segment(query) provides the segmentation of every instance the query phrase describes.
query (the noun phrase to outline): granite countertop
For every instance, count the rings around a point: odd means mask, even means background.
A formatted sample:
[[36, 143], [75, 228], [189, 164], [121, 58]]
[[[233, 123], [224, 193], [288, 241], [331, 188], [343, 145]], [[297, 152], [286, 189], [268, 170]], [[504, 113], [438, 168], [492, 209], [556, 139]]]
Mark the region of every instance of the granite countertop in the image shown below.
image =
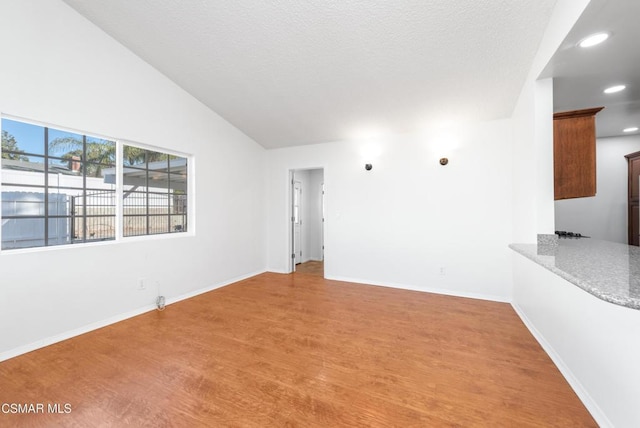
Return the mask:
[[562, 238], [557, 240], [557, 245], [553, 242], [539, 245], [533, 244], [510, 244], [510, 248], [544, 267], [602, 300], [633, 309], [640, 309], [640, 247], [587, 238]]

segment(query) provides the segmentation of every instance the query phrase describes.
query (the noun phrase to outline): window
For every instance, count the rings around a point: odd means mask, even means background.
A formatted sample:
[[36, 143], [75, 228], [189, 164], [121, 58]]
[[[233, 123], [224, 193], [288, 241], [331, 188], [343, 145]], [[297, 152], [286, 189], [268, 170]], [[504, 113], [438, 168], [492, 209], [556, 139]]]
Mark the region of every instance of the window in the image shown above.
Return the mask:
[[123, 236], [149, 235], [154, 234], [187, 231], [187, 162], [186, 158], [155, 151], [147, 150], [132, 146], [123, 145]]
[[115, 238], [115, 185], [105, 183], [103, 170], [114, 167], [116, 142], [40, 126], [3, 119], [2, 124], [2, 249], [22, 248], [59, 245]]
[[[123, 237], [187, 231], [187, 158], [128, 145], [122, 145], [122, 160], [117, 159], [118, 145], [115, 141], [2, 118], [2, 165], [1, 184], [2, 250], [72, 244], [119, 239]], [[122, 208], [122, 231], [116, 231], [117, 206]], [[122, 175], [116, 176], [117, 164], [122, 165]], [[122, 187], [122, 197], [118, 197], [120, 182]]]

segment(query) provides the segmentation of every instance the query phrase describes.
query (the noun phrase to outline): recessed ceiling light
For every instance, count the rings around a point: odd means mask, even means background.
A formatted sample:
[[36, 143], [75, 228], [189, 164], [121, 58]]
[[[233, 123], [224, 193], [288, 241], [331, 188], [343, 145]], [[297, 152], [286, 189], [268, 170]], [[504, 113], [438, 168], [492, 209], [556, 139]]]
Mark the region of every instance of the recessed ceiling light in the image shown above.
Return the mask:
[[608, 39], [609, 35], [609, 33], [603, 32], [591, 35], [580, 41], [578, 45], [583, 48], [591, 47], [599, 44], [603, 42]]
[[608, 88], [604, 90], [604, 93], [609, 94], [616, 93], [624, 90], [627, 87], [624, 85], [617, 85]]
[[623, 132], [628, 133], [630, 133], [638, 131], [640, 129], [637, 127], [629, 127], [624, 129]]

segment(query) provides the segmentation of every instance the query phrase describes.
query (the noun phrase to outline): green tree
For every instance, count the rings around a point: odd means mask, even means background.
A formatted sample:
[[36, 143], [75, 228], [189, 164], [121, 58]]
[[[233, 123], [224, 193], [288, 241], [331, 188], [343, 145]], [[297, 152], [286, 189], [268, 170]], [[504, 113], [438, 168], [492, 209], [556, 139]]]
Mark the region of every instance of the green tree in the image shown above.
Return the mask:
[[123, 161], [125, 165], [135, 165], [140, 164], [145, 162], [145, 156], [146, 150], [137, 147], [129, 146], [124, 145], [123, 150]]
[[[101, 177], [103, 167], [110, 164], [114, 164], [116, 155], [115, 150], [115, 143], [105, 140], [92, 140], [87, 142], [86, 147], [86, 163], [82, 162], [82, 168], [86, 168], [86, 172], [88, 176]], [[68, 136], [70, 137], [59, 137], [50, 142], [49, 147], [49, 151], [67, 151], [60, 157], [71, 161], [76, 159], [83, 160], [83, 142], [79, 138]]]
[[167, 160], [169, 157], [169, 155], [162, 153], [156, 152], [132, 146], [128, 146], [124, 145], [123, 150], [124, 164], [133, 166], [136, 165], [163, 160]]
[[[86, 164], [87, 171], [87, 175], [97, 177], [101, 176], [103, 166], [109, 164], [115, 164], [116, 158], [116, 151], [115, 144], [111, 141], [93, 139], [87, 142], [86, 151], [86, 161], [91, 162]], [[174, 157], [166, 154], [152, 151], [132, 146], [123, 146], [123, 160], [124, 164], [133, 166], [163, 160]], [[68, 136], [54, 139], [49, 145], [50, 151], [67, 151], [61, 157], [70, 161], [73, 159], [83, 159], [83, 144], [80, 138]]]
[[3, 130], [1, 136], [1, 152], [2, 150], [1, 158], [4, 159], [28, 161], [28, 157], [23, 155], [24, 151], [19, 149], [18, 143], [13, 135], [9, 133], [5, 130]]

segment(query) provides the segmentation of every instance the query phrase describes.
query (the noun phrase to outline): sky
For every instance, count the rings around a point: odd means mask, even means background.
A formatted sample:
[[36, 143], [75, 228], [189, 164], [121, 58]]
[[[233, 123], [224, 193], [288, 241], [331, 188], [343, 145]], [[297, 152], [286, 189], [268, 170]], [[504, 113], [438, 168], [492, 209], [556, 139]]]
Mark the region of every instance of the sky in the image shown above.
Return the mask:
[[44, 146], [43, 142], [44, 136], [44, 128], [29, 124], [2, 118], [2, 131], [5, 131], [14, 136], [18, 144], [19, 149], [24, 151], [24, 152], [36, 154], [44, 154]]
[[[36, 163], [44, 163], [45, 144], [44, 140], [45, 130], [43, 126], [31, 124], [2, 117], [1, 124], [2, 131], [6, 131], [15, 138], [19, 150], [23, 151], [29, 162]], [[59, 138], [71, 138], [81, 143], [84, 135], [48, 127], [49, 156], [62, 159], [50, 159], [50, 164], [68, 165], [68, 160], [63, 156], [71, 151], [81, 149], [81, 145], [67, 144], [54, 145], [50, 143]], [[102, 164], [113, 162], [111, 158], [92, 157], [91, 153], [96, 154], [112, 152], [115, 156], [115, 141], [90, 136], [86, 136], [88, 161], [94, 161], [99, 158]], [[144, 163], [136, 158], [132, 161], [125, 157], [123, 161], [124, 166], [144, 167]], [[124, 145], [125, 154], [128, 148], [132, 148], [133, 153], [145, 149], [139, 149], [134, 146]], [[147, 153], [164, 156], [164, 152], [158, 152], [146, 149]], [[171, 159], [185, 159], [178, 156], [171, 155]], [[175, 167], [176, 169], [184, 169], [184, 165]], [[156, 157], [156, 161], [162, 160]], [[152, 157], [150, 162], [155, 161]]]
[[[38, 155], [44, 155], [44, 127], [3, 118], [1, 122], [2, 130], [14, 136], [18, 144], [18, 148], [26, 153]], [[58, 138], [72, 137], [82, 142], [82, 135], [53, 128], [49, 128], [48, 138], [50, 142]], [[62, 157], [69, 149], [69, 147], [50, 147], [49, 156]], [[92, 137], [87, 137], [88, 141], [100, 142], [105, 140]], [[42, 160], [34, 157], [29, 159], [34, 162], [42, 162]]]

